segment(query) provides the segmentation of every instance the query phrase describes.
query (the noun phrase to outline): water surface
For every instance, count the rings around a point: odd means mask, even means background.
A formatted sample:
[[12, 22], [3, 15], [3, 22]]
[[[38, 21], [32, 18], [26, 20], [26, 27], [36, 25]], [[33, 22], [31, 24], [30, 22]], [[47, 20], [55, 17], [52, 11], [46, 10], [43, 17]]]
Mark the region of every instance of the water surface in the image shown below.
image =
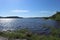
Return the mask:
[[[45, 25], [46, 27], [51, 26], [51, 27], [60, 27], [60, 21], [54, 21], [54, 20], [45, 20], [45, 19], [27, 19], [27, 18], [24, 18], [24, 19], [18, 19], [17, 17], [15, 20], [14, 18], [0, 18], [0, 31], [6, 31], [6, 30], [16, 30], [16, 29], [23, 29], [26, 28], [33, 31], [37, 31], [37, 32], [43, 32], [44, 30], [46, 30], [46, 32], [49, 30], [47, 28], [44, 28]], [[47, 29], [47, 30], [46, 29]]]

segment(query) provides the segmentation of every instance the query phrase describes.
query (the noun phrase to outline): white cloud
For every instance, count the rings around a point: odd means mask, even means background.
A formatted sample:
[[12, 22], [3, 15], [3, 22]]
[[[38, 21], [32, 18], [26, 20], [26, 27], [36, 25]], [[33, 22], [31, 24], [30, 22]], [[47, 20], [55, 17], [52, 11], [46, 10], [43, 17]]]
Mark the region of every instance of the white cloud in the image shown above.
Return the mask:
[[17, 13], [22, 12], [29, 12], [29, 10], [11, 10], [11, 12], [19, 12]]

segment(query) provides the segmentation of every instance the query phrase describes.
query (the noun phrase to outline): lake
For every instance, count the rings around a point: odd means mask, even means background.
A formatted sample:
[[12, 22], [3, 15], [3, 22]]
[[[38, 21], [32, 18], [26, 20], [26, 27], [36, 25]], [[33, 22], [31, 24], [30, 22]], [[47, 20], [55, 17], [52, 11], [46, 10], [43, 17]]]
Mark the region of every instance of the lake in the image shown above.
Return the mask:
[[[15, 30], [18, 29], [24, 29], [25, 28], [30, 30], [34, 32], [45, 32], [43, 31], [48, 32], [49, 32], [49, 29], [47, 28], [45, 28], [50, 26], [53, 27], [58, 27], [56, 28], [60, 27], [60, 21], [49, 20], [43, 19], [33, 19], [29, 18], [31, 19], [26, 18], [22, 19], [16, 18], [0, 18], [0, 31]], [[44, 27], [44, 26], [45, 26], [45, 27]]]

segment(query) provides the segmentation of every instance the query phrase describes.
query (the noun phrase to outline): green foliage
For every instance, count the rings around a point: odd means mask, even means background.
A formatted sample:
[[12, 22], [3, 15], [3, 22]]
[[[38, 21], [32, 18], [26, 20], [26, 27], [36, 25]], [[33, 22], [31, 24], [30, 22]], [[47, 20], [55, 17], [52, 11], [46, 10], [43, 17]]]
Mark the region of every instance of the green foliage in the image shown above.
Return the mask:
[[33, 40], [40, 40], [40, 36], [36, 34], [34, 35], [32, 35], [30, 39]]
[[57, 12], [57, 13], [50, 17], [50, 19], [59, 20], [60, 20], [60, 12]]
[[21, 39], [34, 40], [60, 40], [60, 28], [56, 29], [58, 28], [52, 27], [48, 27], [51, 29], [51, 33], [48, 35], [40, 35], [36, 33], [34, 34], [31, 32], [25, 29], [15, 31], [11, 32], [0, 32], [0, 35], [4, 37], [6, 37], [10, 39]]

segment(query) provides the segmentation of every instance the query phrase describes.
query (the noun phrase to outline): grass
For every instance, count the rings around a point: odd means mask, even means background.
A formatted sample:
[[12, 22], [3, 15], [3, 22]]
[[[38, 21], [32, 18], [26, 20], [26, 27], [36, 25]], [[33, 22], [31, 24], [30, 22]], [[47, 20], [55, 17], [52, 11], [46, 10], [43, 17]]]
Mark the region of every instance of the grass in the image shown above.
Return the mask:
[[0, 36], [6, 37], [10, 39], [21, 39], [34, 40], [60, 40], [60, 28], [50, 27], [51, 31], [52, 32], [48, 35], [40, 35], [36, 33], [34, 34], [28, 30], [26, 29], [18, 30], [11, 32], [13, 31], [7, 32], [0, 32]]

